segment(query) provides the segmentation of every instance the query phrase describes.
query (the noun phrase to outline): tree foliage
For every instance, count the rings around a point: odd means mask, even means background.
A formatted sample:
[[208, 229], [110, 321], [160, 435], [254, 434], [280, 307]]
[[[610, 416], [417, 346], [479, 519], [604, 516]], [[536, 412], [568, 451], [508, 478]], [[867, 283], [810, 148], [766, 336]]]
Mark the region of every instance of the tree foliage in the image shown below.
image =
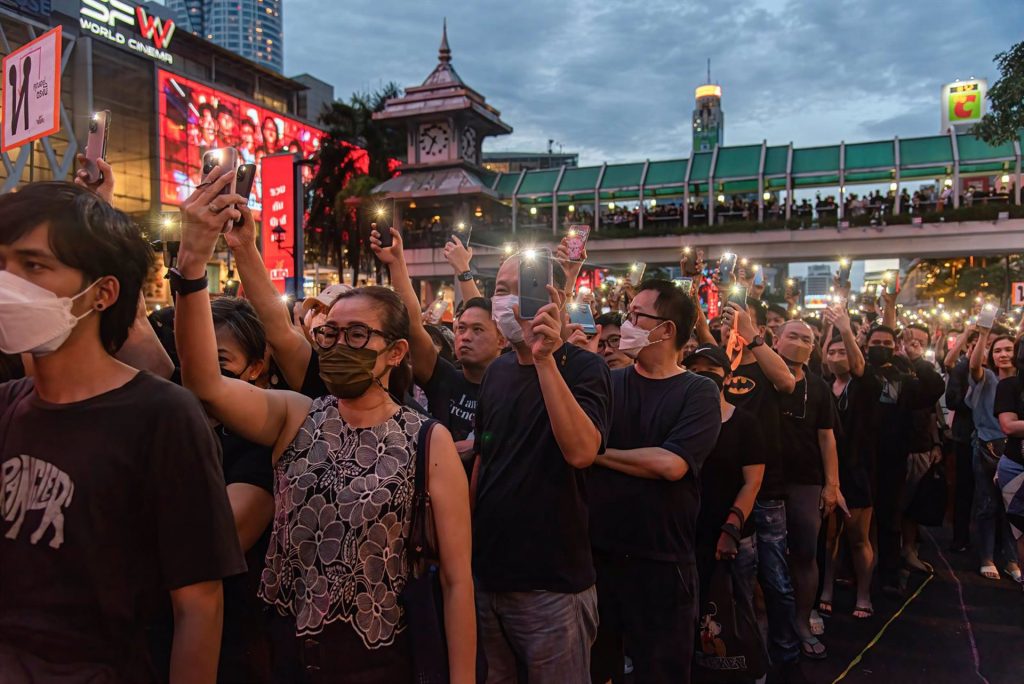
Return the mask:
[[991, 109], [973, 129], [975, 135], [992, 145], [999, 145], [1013, 140], [1024, 126], [1024, 42], [1019, 42], [1008, 51], [997, 54], [994, 60], [997, 64], [1001, 74], [1000, 79], [987, 91]]

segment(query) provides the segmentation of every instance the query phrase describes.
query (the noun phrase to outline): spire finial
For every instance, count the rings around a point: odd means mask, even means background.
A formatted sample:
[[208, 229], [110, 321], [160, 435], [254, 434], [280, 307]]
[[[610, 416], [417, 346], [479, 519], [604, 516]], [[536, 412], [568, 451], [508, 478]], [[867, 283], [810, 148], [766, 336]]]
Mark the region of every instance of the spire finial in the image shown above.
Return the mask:
[[707, 58], [707, 79], [706, 83], [711, 84], [710, 69], [711, 60], [709, 56], [709, 58]]
[[439, 61], [443, 63], [449, 63], [451, 60], [451, 51], [449, 47], [447, 35], [447, 27], [446, 18], [445, 16], [443, 26], [443, 32], [441, 45], [439, 51]]

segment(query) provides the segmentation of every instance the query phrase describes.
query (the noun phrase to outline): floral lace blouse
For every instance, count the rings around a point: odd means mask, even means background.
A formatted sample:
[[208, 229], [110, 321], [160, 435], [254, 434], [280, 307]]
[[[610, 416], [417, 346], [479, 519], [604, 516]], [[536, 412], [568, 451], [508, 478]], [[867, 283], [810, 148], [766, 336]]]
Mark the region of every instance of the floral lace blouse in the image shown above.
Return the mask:
[[398, 602], [409, 572], [405, 543], [409, 529], [414, 491], [416, 443], [424, 417], [404, 407], [383, 424], [370, 428], [352, 428], [339, 416], [336, 397], [327, 396], [314, 401], [305, 422], [275, 467], [275, 517], [259, 594], [283, 612], [295, 616], [297, 635], [317, 634], [328, 624], [339, 620], [351, 624], [369, 650], [390, 645], [405, 626], [403, 612]]

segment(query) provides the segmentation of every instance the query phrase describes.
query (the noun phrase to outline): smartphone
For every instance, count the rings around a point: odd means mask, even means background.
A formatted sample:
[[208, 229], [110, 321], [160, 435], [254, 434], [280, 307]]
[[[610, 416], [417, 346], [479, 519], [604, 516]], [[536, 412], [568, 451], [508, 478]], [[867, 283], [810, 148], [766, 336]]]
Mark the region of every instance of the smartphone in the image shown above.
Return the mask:
[[736, 263], [736, 254], [732, 253], [724, 253], [719, 260], [719, 273], [721, 285], [726, 286], [731, 285]]
[[590, 227], [587, 225], [570, 225], [567, 232], [567, 236], [568, 256], [570, 261], [581, 261], [590, 232]]
[[977, 317], [977, 324], [979, 328], [986, 329], [990, 329], [993, 327], [998, 311], [994, 305], [990, 304], [985, 304]]
[[754, 274], [752, 283], [756, 286], [760, 286], [764, 285], [764, 269], [758, 266], [754, 266]]
[[893, 295], [897, 293], [898, 275], [887, 272], [884, 277], [885, 287], [885, 293], [889, 295]]
[[728, 301], [738, 304], [743, 310], [746, 310], [747, 304], [747, 289], [737, 284], [731, 287], [728, 299]]
[[628, 276], [632, 285], [638, 285], [642, 282], [647, 266], [645, 262], [635, 262], [630, 265]]
[[583, 332], [589, 336], [597, 333], [596, 324], [591, 308], [588, 304], [577, 300], [568, 305], [568, 310], [570, 323], [580, 325]]
[[472, 230], [472, 225], [464, 223], [458, 223], [452, 231], [450, 238], [454, 238], [457, 237], [464, 247], [469, 247]]
[[677, 279], [673, 282], [682, 290], [682, 292], [688, 295], [692, 292], [693, 279], [689, 277], [685, 277], [683, 278]]
[[[203, 181], [206, 182], [218, 166], [227, 169], [235, 170], [238, 164], [238, 154], [236, 149], [231, 147], [210, 149], [203, 155], [202, 174]], [[224, 195], [235, 194], [237, 189], [237, 173], [233, 173], [230, 181], [222, 190], [219, 194]]]
[[[235, 182], [237, 194], [243, 197], [248, 201], [256, 175], [257, 168], [255, 164], [242, 164], [237, 169]], [[241, 217], [234, 222], [235, 227], [240, 227], [245, 220]]]
[[839, 271], [838, 278], [840, 287], [844, 288], [848, 288], [850, 284], [850, 274], [852, 266], [851, 261], [845, 258], [841, 258], [839, 261]]
[[551, 302], [547, 287], [553, 283], [553, 262], [550, 250], [543, 250], [527, 250], [523, 252], [519, 261], [519, 294], [520, 318], [529, 320], [535, 317], [540, 308]]
[[425, 317], [427, 324], [434, 325], [439, 324], [448, 308], [448, 302], [442, 298], [437, 298], [431, 305], [427, 311]]
[[371, 225], [371, 231], [377, 231], [379, 234], [380, 243], [382, 248], [392, 247], [393, 243], [393, 236], [388, 226], [380, 226], [374, 221]]
[[86, 180], [90, 184], [100, 183], [104, 178], [96, 163], [97, 159], [106, 159], [107, 143], [110, 121], [110, 110], [104, 110], [93, 113], [89, 125], [89, 132], [85, 152], [85, 169], [88, 175]]

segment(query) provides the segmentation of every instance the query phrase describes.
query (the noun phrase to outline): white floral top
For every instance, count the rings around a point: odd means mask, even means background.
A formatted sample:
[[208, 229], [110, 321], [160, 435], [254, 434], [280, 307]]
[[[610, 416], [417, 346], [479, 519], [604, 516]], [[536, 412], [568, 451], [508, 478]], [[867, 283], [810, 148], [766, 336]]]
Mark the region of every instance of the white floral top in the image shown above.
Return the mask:
[[414, 491], [416, 443], [424, 417], [404, 407], [386, 422], [373, 428], [352, 428], [339, 416], [336, 397], [328, 396], [315, 400], [303, 425], [275, 467], [275, 513], [272, 535], [262, 576], [261, 596], [280, 610], [295, 617], [298, 636], [320, 633], [326, 624], [340, 620], [351, 624], [369, 650], [389, 645], [405, 626], [403, 612], [398, 602], [409, 573], [405, 542], [409, 529]]

